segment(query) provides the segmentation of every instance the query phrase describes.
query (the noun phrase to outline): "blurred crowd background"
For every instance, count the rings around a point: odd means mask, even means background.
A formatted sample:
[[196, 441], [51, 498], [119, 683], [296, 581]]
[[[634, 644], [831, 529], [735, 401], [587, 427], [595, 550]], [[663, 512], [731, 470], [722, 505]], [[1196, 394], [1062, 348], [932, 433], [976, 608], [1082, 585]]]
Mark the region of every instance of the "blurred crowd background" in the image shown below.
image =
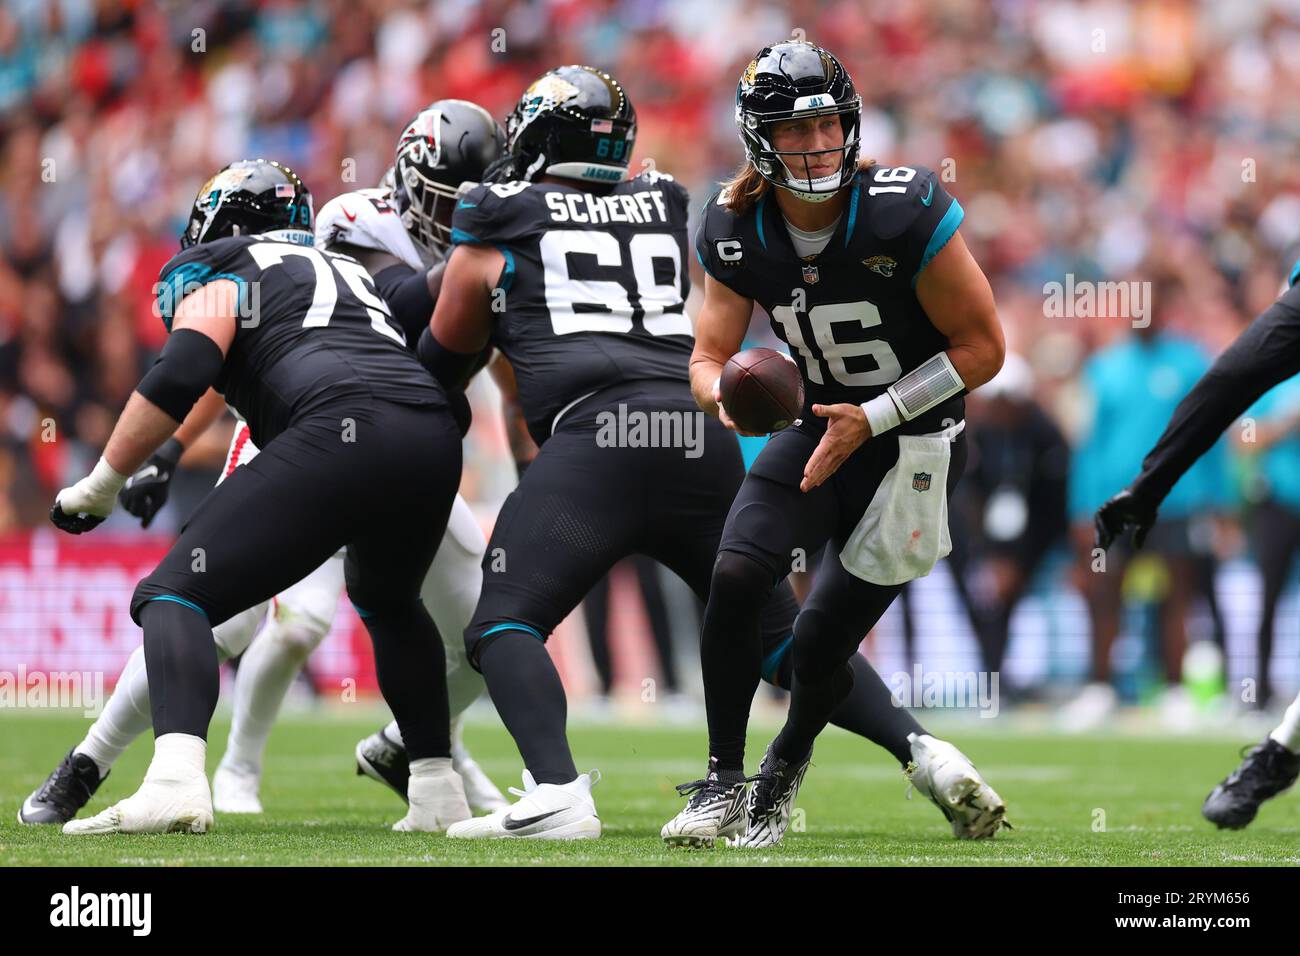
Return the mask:
[[[560, 63], [583, 62], [609, 70], [626, 86], [640, 117], [634, 171], [647, 161], [685, 183], [699, 203], [743, 158], [732, 120], [736, 79], [759, 47], [795, 35], [829, 46], [851, 70], [863, 99], [863, 153], [887, 163], [933, 166], [967, 211], [962, 233], [993, 284], [1013, 356], [999, 381], [969, 402], [976, 456], [953, 514], [958, 549], [939, 582], [956, 610], [941, 619], [901, 607], [884, 624], [897, 662], [914, 646], [962, 641], [966, 661], [1011, 675], [1002, 692], [1029, 698], [1082, 686], [1065, 714], [1082, 727], [1121, 702], [1158, 701], [1172, 719], [1218, 696], [1254, 709], [1291, 696], [1299, 678], [1291, 558], [1300, 541], [1300, 388], [1278, 389], [1195, 470], [1168, 501], [1159, 535], [1134, 561], [1112, 553], [1110, 574], [1093, 573], [1090, 512], [1129, 481], [1178, 400], [1219, 351], [1276, 298], [1300, 247], [1300, 0], [1041, 0], [919, 0], [769, 3], [764, 0], [436, 0], [195, 1], [5, 0], [0, 7], [0, 535], [42, 526], [55, 491], [84, 473], [165, 333], [153, 311], [152, 284], [176, 245], [196, 188], [216, 169], [241, 156], [272, 156], [298, 169], [321, 204], [336, 193], [378, 182], [403, 122], [435, 97], [471, 98], [501, 117], [535, 76]], [[476, 385], [477, 425], [469, 439], [464, 492], [489, 520], [515, 480], [488, 384]], [[1051, 315], [1046, 283], [1143, 282], [1147, 326], [1122, 308], [1091, 315]], [[225, 448], [220, 435], [188, 456], [175, 501], [150, 533], [168, 532], [210, 485]], [[653, 627], [668, 628], [673, 617], [649, 608]]]

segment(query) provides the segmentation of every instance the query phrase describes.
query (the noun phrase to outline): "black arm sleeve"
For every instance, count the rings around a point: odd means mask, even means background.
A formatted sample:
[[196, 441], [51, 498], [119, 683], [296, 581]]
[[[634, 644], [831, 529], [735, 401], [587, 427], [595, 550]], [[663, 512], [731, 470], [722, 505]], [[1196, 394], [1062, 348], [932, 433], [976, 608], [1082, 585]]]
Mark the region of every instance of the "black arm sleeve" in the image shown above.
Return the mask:
[[1188, 468], [1211, 447], [1223, 431], [1268, 390], [1300, 371], [1300, 286], [1290, 288], [1245, 331], [1216, 361], [1178, 406], [1164, 433], [1144, 460], [1141, 473], [1130, 488], [1135, 496], [1158, 505]]
[[435, 300], [429, 292], [426, 275], [424, 271], [416, 272], [404, 263], [396, 263], [378, 272], [374, 277], [376, 289], [388, 305], [393, 316], [404, 332], [408, 345], [413, 347], [418, 341], [423, 330], [427, 328], [435, 307]]
[[178, 423], [182, 422], [197, 401], [216, 380], [224, 365], [224, 357], [218, 345], [206, 335], [193, 329], [185, 328], [171, 333], [158, 358], [138, 384], [136, 391]]

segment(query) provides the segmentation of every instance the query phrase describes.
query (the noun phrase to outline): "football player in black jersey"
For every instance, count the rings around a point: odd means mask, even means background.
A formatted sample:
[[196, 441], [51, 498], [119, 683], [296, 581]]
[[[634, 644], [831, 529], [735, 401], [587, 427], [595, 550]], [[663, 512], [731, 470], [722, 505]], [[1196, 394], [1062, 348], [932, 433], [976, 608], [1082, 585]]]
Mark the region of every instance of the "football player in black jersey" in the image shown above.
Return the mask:
[[[860, 101], [848, 72], [833, 54], [809, 43], [785, 42], [760, 50], [738, 83], [736, 118], [747, 159], [736, 177], [706, 204], [695, 247], [708, 276], [691, 365], [691, 387], [699, 406], [734, 427], [718, 399], [723, 364], [739, 349], [755, 303], [763, 307], [803, 373], [807, 399], [801, 421], [772, 437], [753, 465], [730, 511], [714, 570], [702, 638], [709, 720], [710, 762], [738, 792], [742, 788], [745, 729], [762, 653], [756, 611], [791, 570], [792, 553], [811, 554], [828, 541], [833, 547], [794, 626], [792, 699], [787, 722], [765, 755], [748, 797], [747, 827], [737, 844], [769, 847], [783, 835], [817, 735], [854, 683], [848, 662], [906, 581], [927, 573], [949, 550], [946, 498], [965, 464], [963, 394], [990, 379], [1001, 366], [1005, 346], [989, 284], [957, 233], [963, 210], [928, 168], [859, 162]], [[992, 836], [1004, 816], [1004, 805], [955, 746], [932, 738], [900, 707], [888, 745], [914, 785], [938, 804], [960, 837]]]
[[[484, 108], [465, 100], [438, 100], [425, 107], [402, 129], [394, 161], [379, 188], [357, 190], [334, 197], [315, 214], [315, 247], [352, 256], [366, 268], [412, 350], [431, 314], [449, 238], [456, 193], [464, 182], [478, 182], [504, 149], [504, 133]], [[240, 657], [227, 747], [212, 777], [213, 808], [218, 813], [262, 813], [259, 792], [263, 753], [275, 718], [290, 683], [331, 628], [344, 585], [344, 555], [340, 552], [292, 587], [263, 603], [233, 617], [212, 631], [220, 658]], [[506, 800], [465, 748], [460, 732], [460, 715], [482, 694], [483, 680], [465, 660], [463, 632], [477, 601], [486, 542], [467, 504], [457, 495], [443, 540], [423, 583], [422, 598], [444, 641], [452, 732], [452, 759], [472, 811], [491, 811], [505, 805]], [[142, 646], [132, 652], [104, 709], [82, 739], [20, 807], [19, 821], [30, 824], [64, 824], [81, 811], [127, 746], [150, 727], [149, 693]], [[166, 501], [180, 455], [226, 411], [221, 395], [209, 390], [174, 434], [128, 481], [117, 501], [147, 527]], [[357, 771], [385, 783], [406, 799], [410, 764], [395, 720], [356, 745]], [[258, 454], [245, 422], [235, 424], [225, 473]]]
[[[1140, 548], [1156, 520], [1159, 507], [1181, 476], [1209, 449], [1234, 420], [1246, 412], [1266, 392], [1300, 372], [1300, 265], [1297, 261], [1280, 296], [1217, 359], [1177, 407], [1165, 431], [1143, 461], [1137, 478], [1103, 505], [1095, 515], [1096, 547], [1105, 549], [1132, 530], [1134, 548]], [[1279, 725], [1259, 744], [1249, 749], [1236, 769], [1210, 792], [1202, 807], [1202, 815], [1219, 828], [1240, 829], [1252, 823], [1263, 803], [1289, 790], [1300, 776], [1300, 695], [1288, 707]]]
[[213, 821], [204, 763], [207, 727], [218, 697], [217, 660], [211, 628], [293, 584], [346, 544], [346, 586], [373, 639], [380, 686], [395, 714], [411, 755], [411, 812], [397, 829], [438, 829], [470, 815], [459, 779], [451, 766], [444, 653], [436, 628], [420, 600], [420, 586], [446, 525], [460, 476], [460, 435], [443, 390], [419, 366], [360, 262], [313, 248], [311, 196], [296, 174], [273, 161], [234, 162], [200, 189], [177, 255], [162, 269], [158, 309], [171, 334], [162, 354], [133, 394], [91, 476], [60, 492], [50, 515], [57, 527], [77, 534], [103, 521], [128, 477], [174, 430], [210, 386], [246, 420], [261, 454], [231, 474], [196, 510], [167, 556], [132, 595], [131, 616], [142, 628], [155, 740], [155, 757], [139, 791], [93, 818], [64, 825], [67, 833], [205, 831]]
[[[703, 598], [726, 515], [744, 472], [737, 442], [719, 423], [700, 412], [690, 394], [687, 367], [693, 336], [683, 305], [688, 291], [687, 194], [672, 178], [652, 172], [625, 180], [636, 117], [620, 85], [592, 68], [574, 66], [555, 69], [530, 86], [507, 121], [508, 156], [496, 182], [472, 190], [456, 205], [452, 248], [431, 329], [420, 338], [421, 360], [452, 390], [461, 387], [485, 346], [495, 345], [512, 364], [528, 429], [540, 450], [500, 512], [484, 561], [484, 588], [465, 644], [527, 766], [523, 800], [506, 810], [449, 828], [449, 836], [565, 839], [599, 836], [600, 822], [590, 795], [592, 775], [577, 772], [565, 735], [566, 702], [560, 681], [543, 642], [600, 577], [628, 553], [645, 553], [677, 573]], [[797, 607], [784, 583], [762, 611], [763, 676], [783, 684], [788, 676], [790, 629]], [[835, 713], [834, 723], [880, 742], [879, 708], [863, 704], [864, 689]], [[679, 835], [683, 842], [713, 842], [715, 832]], [[872, 675], [889, 712], [889, 691]]]

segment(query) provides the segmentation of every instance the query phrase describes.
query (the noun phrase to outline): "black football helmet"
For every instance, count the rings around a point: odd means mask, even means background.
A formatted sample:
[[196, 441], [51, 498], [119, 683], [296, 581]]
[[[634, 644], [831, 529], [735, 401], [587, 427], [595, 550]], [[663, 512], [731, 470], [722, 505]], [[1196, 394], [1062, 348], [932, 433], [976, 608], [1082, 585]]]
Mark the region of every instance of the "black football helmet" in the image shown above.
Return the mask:
[[[860, 141], [861, 99], [850, 76], [838, 59], [828, 51], [807, 42], [787, 41], [763, 48], [744, 70], [737, 89], [735, 118], [747, 158], [766, 181], [793, 192], [807, 202], [823, 202], [849, 183], [856, 172]], [[826, 115], [839, 115], [844, 134], [841, 166], [835, 174], [815, 179], [808, 177], [804, 162], [787, 163], [788, 156], [800, 160], [814, 153], [801, 151], [777, 151], [772, 144], [771, 124], [779, 121]]]
[[637, 115], [619, 82], [607, 74], [588, 66], [570, 65], [551, 70], [529, 86], [505, 121], [509, 159], [493, 170], [494, 178], [531, 181], [542, 174], [588, 182], [613, 185], [625, 178], [635, 139]]
[[310, 245], [314, 218], [311, 193], [295, 172], [275, 161], [255, 159], [238, 161], [224, 168], [207, 181], [198, 192], [187, 224], [180, 238], [181, 248], [230, 236], [260, 234], [275, 230], [307, 234], [306, 243]]
[[487, 167], [500, 158], [505, 150], [505, 136], [500, 127], [487, 111], [477, 104], [463, 100], [445, 99], [430, 103], [408, 124], [397, 145], [394, 172], [394, 200], [403, 222], [415, 243], [436, 258], [443, 256], [450, 244], [451, 216], [460, 186], [467, 182], [476, 184], [484, 179]]

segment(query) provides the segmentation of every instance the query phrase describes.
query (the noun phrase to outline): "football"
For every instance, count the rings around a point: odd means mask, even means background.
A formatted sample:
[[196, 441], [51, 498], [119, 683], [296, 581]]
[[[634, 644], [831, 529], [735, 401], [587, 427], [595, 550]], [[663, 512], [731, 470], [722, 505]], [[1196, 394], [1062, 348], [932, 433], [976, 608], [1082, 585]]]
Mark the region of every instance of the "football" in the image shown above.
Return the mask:
[[720, 390], [722, 405], [741, 431], [758, 434], [767, 434], [785, 429], [798, 418], [803, 407], [804, 393], [802, 376], [797, 366], [787, 355], [769, 348], [753, 348], [737, 353], [728, 360], [721, 375]]

